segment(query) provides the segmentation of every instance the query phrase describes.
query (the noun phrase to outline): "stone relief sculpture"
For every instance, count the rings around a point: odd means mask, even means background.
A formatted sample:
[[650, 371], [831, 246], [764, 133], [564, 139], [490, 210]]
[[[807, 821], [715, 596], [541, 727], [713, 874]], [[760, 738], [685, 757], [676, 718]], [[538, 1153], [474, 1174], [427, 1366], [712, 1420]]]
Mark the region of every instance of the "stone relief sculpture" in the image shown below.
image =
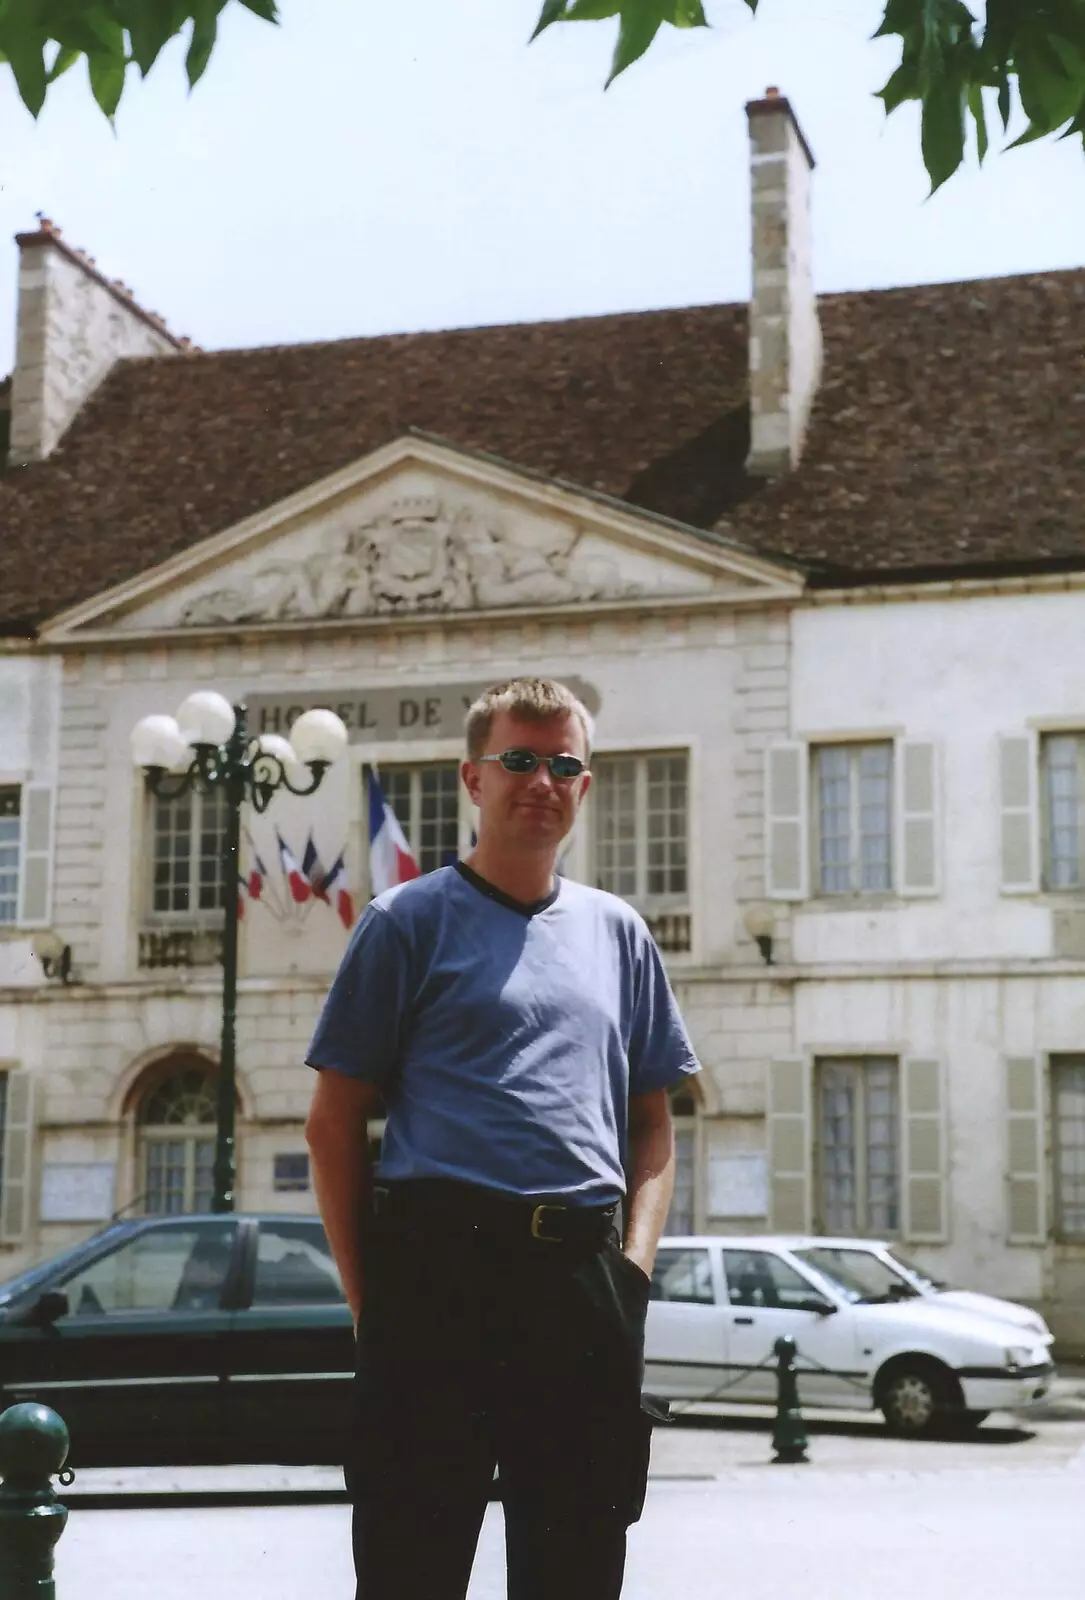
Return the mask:
[[579, 600], [629, 597], [642, 592], [642, 585], [625, 582], [615, 560], [579, 552], [580, 534], [561, 526], [539, 532], [513, 534], [470, 507], [450, 508], [434, 496], [406, 498], [348, 533], [329, 538], [325, 550], [293, 562], [281, 560], [267, 563], [235, 586], [211, 590], [185, 603], [179, 617], [181, 625], [198, 626], [531, 605], [553, 605]]

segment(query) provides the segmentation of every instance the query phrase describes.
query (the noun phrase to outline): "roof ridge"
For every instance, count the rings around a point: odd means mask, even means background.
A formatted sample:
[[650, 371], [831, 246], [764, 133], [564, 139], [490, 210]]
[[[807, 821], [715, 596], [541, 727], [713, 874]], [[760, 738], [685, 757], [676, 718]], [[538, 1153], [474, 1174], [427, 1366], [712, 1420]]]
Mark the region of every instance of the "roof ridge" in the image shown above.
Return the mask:
[[127, 310], [149, 325], [182, 352], [197, 349], [190, 338], [173, 333], [161, 315], [142, 306], [136, 299], [133, 290], [120, 279], [109, 280], [97, 266], [96, 258], [80, 248], [70, 245], [62, 236], [62, 230], [40, 211], [37, 215], [39, 227], [36, 231], [16, 234], [15, 239], [19, 249], [52, 247], [104, 289]]
[[[356, 334], [335, 338], [288, 341], [257, 345], [222, 347], [216, 350], [194, 347], [189, 354], [208, 359], [268, 354], [279, 351], [318, 350], [355, 345], [368, 345], [403, 340], [494, 334], [577, 326], [597, 326], [601, 324], [678, 315], [706, 311], [731, 311], [745, 315], [748, 309], [746, 301], [704, 302], [668, 307], [657, 307], [518, 321], [491, 323], [477, 323], [441, 327], [393, 330], [374, 334]], [[154, 361], [158, 358], [141, 356], [124, 358], [127, 364]]]
[[[331, 338], [274, 341], [266, 344], [228, 346], [212, 349], [186, 345], [187, 354], [204, 362], [265, 356], [280, 352], [305, 350], [315, 352], [336, 348], [361, 347], [400, 341], [484, 336], [578, 327], [591, 328], [605, 324], [710, 312], [730, 312], [747, 315], [747, 301], [700, 301], [673, 305], [489, 323], [472, 323], [347, 335]], [[1085, 277], [1085, 266], [1047, 269], [930, 282], [822, 291], [817, 296], [818, 304], [882, 297], [896, 297], [950, 290], [973, 289]], [[135, 356], [125, 358], [123, 364], [129, 366], [158, 361], [157, 357]]]

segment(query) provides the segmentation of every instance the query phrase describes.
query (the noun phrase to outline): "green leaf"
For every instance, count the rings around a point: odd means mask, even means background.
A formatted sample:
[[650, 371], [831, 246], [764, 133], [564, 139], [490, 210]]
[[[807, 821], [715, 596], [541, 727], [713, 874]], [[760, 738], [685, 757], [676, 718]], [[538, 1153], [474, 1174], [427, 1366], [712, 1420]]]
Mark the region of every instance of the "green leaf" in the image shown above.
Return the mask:
[[1012, 101], [1011, 90], [1008, 76], [1003, 69], [998, 86], [998, 97], [997, 102], [999, 114], [1001, 118], [1004, 132], [1007, 128], [1012, 111]]
[[896, 34], [904, 36], [914, 30], [915, 23], [915, 0], [887, 0], [882, 21], [873, 38], [884, 37]]
[[44, 57], [47, 38], [26, 20], [4, 16], [4, 28], [0, 33], [0, 47], [12, 71], [20, 97], [26, 107], [36, 119], [45, 102], [48, 81]]
[[1023, 108], [1032, 123], [1049, 129], [1061, 125], [1074, 114], [1080, 99], [1080, 85], [1076, 84], [1048, 38], [1035, 29], [1030, 29], [1028, 33], [1018, 39], [1015, 56], [1019, 94]]
[[72, 67], [80, 58], [82, 53], [77, 50], [63, 47], [58, 49], [52, 65], [49, 69], [47, 75], [47, 82], [50, 84], [55, 81]]
[[622, 10], [619, 35], [607, 81], [607, 87], [625, 70], [643, 55], [651, 45], [662, 24], [662, 18], [659, 0], [646, 0], [639, 4], [634, 0], [625, 0]]
[[102, 51], [88, 55], [88, 72], [93, 95], [102, 112], [112, 121], [123, 91], [127, 61], [123, 53], [118, 55]]
[[[564, 21], [586, 21], [603, 20], [619, 14], [623, 8], [618, 0], [574, 0], [568, 7]], [[626, 7], [631, 6], [631, 0], [623, 0]], [[632, 0], [632, 4], [636, 4], [638, 0]]]
[[965, 139], [964, 97], [959, 84], [942, 80], [924, 99], [922, 117], [922, 154], [932, 185], [932, 195], [957, 170], [963, 160]]
[[667, 18], [676, 29], [688, 29], [708, 26], [707, 20], [701, 0], [675, 0], [673, 7], [673, 15]]
[[126, 6], [124, 20], [129, 32], [133, 58], [145, 78], [164, 47], [178, 31], [177, 9], [172, 0], [144, 0], [139, 4]]
[[979, 85], [973, 84], [968, 90], [968, 106], [976, 126], [977, 152], [979, 162], [981, 166], [988, 151], [989, 143], [985, 108], [982, 89]]
[[64, 47], [68, 47], [89, 55], [97, 51], [123, 55], [125, 50], [124, 29], [107, 5], [99, 4], [69, 4], [62, 6], [56, 4], [48, 15], [47, 25], [51, 36]]
[[1005, 149], [1010, 150], [1030, 144], [1049, 135], [1053, 131], [1049, 126], [1031, 124], [1024, 133], [1008, 145]]
[[189, 49], [186, 56], [186, 69], [190, 87], [194, 87], [205, 71], [217, 38], [217, 20], [220, 7], [215, 0], [195, 0], [193, 8], [193, 28]]
[[917, 73], [914, 64], [910, 62], [904, 62], [891, 76], [878, 95], [883, 101], [888, 115], [906, 100], [918, 98], [919, 94]]
[[272, 24], [278, 24], [279, 18], [277, 6], [274, 0], [240, 0], [241, 4], [260, 18]]
[[545, 0], [534, 30], [531, 36], [531, 42], [553, 24], [563, 19], [566, 8], [566, 0]]

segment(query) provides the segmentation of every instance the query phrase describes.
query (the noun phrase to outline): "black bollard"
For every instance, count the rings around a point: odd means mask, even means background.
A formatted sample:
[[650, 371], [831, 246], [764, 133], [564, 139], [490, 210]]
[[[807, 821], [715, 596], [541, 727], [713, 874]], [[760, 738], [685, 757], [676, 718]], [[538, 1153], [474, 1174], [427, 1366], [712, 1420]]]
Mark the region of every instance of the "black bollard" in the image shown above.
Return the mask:
[[0, 1414], [0, 1521], [0, 1600], [55, 1600], [54, 1548], [66, 1525], [68, 1509], [58, 1502], [50, 1480], [64, 1466], [69, 1446], [68, 1430], [60, 1416], [48, 1407], [35, 1403], [20, 1403]]
[[808, 1462], [807, 1448], [808, 1442], [799, 1401], [795, 1361], [797, 1350], [796, 1341], [789, 1336], [776, 1339], [774, 1348], [777, 1358], [777, 1408], [772, 1437], [775, 1464], [796, 1464]]

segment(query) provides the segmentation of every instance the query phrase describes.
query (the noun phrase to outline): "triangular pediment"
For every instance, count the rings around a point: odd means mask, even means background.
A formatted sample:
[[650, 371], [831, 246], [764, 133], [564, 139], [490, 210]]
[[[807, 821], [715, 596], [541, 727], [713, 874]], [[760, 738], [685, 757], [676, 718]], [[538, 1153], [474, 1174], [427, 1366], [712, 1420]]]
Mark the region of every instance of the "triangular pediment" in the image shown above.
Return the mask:
[[40, 633], [49, 643], [147, 635], [156, 637], [365, 623], [395, 618], [465, 616], [482, 613], [679, 605], [684, 601], [749, 603], [796, 597], [804, 587], [800, 574], [724, 540], [431, 440], [411, 435], [52, 620]]

